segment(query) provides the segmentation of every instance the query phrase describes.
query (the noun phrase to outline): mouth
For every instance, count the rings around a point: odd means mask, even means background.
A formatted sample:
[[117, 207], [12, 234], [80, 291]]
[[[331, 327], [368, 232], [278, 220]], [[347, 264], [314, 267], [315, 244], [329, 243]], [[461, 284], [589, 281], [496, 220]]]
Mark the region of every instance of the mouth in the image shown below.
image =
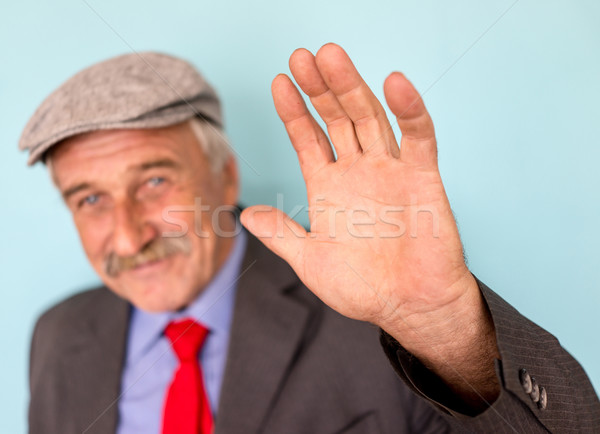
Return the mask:
[[136, 264], [126, 269], [121, 271], [117, 276], [126, 274], [133, 275], [137, 277], [140, 277], [148, 275], [154, 275], [158, 272], [163, 271], [173, 257], [175, 255], [169, 255], [169, 256], [156, 259], [149, 260], [139, 264]]

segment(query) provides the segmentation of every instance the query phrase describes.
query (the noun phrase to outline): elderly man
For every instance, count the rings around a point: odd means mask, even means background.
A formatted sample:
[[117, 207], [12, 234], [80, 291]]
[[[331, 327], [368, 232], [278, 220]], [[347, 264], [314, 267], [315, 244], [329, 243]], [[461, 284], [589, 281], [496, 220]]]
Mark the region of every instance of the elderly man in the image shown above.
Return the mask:
[[239, 229], [235, 208], [239, 194], [236, 164], [223, 135], [221, 114], [215, 93], [192, 66], [179, 59], [156, 53], [130, 54], [106, 61], [78, 73], [48, 97], [32, 117], [23, 134], [20, 148], [30, 150], [30, 164], [44, 160], [72, 215], [88, 258], [106, 287], [78, 294], [47, 311], [37, 323], [32, 343], [30, 429], [34, 433], [153, 433], [374, 433], [472, 431], [514, 432], [591, 431], [600, 425], [600, 403], [583, 370], [549, 334], [525, 319], [471, 274], [464, 261], [458, 231], [438, 172], [433, 124], [415, 88], [399, 73], [390, 74], [384, 85], [386, 98], [403, 134], [399, 145], [382, 107], [340, 47], [328, 43], [315, 55], [299, 49], [290, 58], [290, 71], [327, 125], [330, 141], [308, 111], [297, 89], [285, 74], [275, 78], [272, 88], [275, 105], [297, 153], [307, 189], [310, 212], [310, 232], [274, 208], [257, 206], [242, 211], [241, 221], [253, 235]]

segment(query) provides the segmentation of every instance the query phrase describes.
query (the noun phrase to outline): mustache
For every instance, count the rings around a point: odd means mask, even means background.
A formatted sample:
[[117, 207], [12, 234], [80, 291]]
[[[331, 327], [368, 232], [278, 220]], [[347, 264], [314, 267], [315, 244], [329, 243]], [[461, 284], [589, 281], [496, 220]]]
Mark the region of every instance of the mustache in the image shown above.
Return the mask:
[[167, 238], [159, 237], [147, 243], [137, 254], [129, 256], [120, 256], [113, 252], [109, 253], [106, 258], [104, 265], [105, 273], [111, 277], [115, 277], [122, 272], [132, 269], [150, 262], [161, 260], [178, 253], [188, 254], [191, 250], [191, 241], [186, 237], [179, 237]]

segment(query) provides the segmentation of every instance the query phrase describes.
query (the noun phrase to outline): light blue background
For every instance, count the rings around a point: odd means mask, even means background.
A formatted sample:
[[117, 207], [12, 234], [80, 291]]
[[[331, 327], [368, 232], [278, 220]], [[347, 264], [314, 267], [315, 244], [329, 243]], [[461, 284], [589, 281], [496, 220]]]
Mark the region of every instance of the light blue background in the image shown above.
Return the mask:
[[314, 50], [330, 40], [343, 45], [379, 96], [385, 76], [395, 68], [404, 71], [424, 94], [437, 128], [441, 172], [459, 224], [472, 271], [526, 315], [554, 333], [584, 366], [598, 390], [600, 383], [598, 332], [600, 245], [599, 159], [600, 41], [600, 4], [596, 1], [519, 1], [501, 18], [513, 1], [378, 1], [292, 2], [166, 1], [28, 0], [1, 3], [0, 105], [1, 241], [0, 368], [0, 433], [18, 433], [26, 430], [28, 344], [35, 319], [45, 308], [69, 294], [98, 282], [84, 257], [69, 216], [42, 167], [28, 168], [16, 148], [21, 129], [42, 99], [74, 72], [99, 60], [133, 50], [163, 50], [193, 61], [217, 88], [223, 98], [228, 131], [237, 151], [253, 168], [241, 161], [243, 204], [276, 203], [277, 192], [283, 193], [286, 210], [305, 201], [304, 188], [293, 151], [273, 108], [269, 91], [270, 81], [277, 73], [287, 71], [287, 57], [299, 45]]

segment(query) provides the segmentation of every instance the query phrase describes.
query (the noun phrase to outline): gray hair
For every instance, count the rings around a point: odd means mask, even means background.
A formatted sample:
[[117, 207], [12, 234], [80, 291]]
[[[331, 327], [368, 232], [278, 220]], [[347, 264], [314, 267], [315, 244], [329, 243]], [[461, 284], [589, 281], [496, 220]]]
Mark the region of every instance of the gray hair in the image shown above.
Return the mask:
[[[198, 117], [194, 117], [187, 121], [196, 138], [201, 149], [208, 160], [213, 173], [218, 174], [223, 168], [225, 164], [232, 154], [231, 146], [227, 137], [224, 131], [207, 120]], [[51, 151], [43, 158], [54, 184], [58, 185], [53, 168]]]
[[189, 120], [189, 124], [198, 141], [201, 148], [208, 160], [212, 170], [216, 174], [222, 170], [225, 164], [232, 154], [232, 152], [229, 141], [223, 130], [203, 118], [195, 117]]

